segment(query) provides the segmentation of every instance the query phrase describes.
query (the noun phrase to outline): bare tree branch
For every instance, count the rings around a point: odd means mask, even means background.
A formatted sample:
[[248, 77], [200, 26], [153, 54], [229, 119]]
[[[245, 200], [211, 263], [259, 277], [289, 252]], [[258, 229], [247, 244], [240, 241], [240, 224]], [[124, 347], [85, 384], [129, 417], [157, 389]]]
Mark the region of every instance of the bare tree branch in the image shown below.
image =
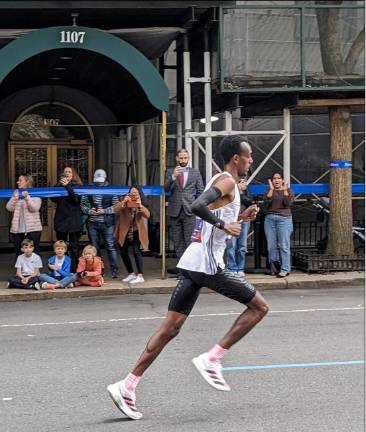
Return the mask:
[[345, 70], [348, 73], [352, 73], [353, 70], [360, 56], [364, 49], [365, 39], [365, 29], [363, 29], [357, 36], [353, 42], [352, 45], [344, 62]]

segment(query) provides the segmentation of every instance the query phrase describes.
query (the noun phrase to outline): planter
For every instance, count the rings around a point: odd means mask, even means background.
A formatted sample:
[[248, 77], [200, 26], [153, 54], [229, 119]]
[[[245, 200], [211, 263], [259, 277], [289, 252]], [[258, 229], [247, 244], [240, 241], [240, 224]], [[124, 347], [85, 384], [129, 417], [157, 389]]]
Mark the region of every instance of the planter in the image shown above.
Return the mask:
[[297, 269], [305, 271], [309, 273], [312, 272], [324, 272], [347, 271], [363, 271], [365, 268], [365, 255], [345, 256], [337, 256], [322, 254], [315, 252], [296, 252], [293, 256], [293, 264]]

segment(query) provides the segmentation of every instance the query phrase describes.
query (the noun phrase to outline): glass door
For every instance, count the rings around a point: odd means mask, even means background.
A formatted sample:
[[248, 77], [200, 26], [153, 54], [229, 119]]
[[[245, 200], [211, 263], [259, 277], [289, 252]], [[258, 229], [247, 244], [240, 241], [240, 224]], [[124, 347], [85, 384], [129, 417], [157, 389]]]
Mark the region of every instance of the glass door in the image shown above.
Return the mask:
[[[56, 184], [66, 166], [73, 166], [77, 171], [84, 184], [91, 184], [92, 171], [93, 149], [91, 145], [74, 145], [62, 143], [46, 143], [38, 144], [26, 142], [27, 143], [16, 143], [10, 142], [10, 169], [11, 187], [16, 187], [16, 181], [19, 175], [26, 174], [32, 175], [34, 182], [34, 187], [43, 187], [52, 186]], [[51, 242], [56, 240], [53, 224], [55, 209], [54, 203], [48, 199], [42, 200], [41, 217], [43, 229], [42, 234], [41, 241], [47, 242]]]

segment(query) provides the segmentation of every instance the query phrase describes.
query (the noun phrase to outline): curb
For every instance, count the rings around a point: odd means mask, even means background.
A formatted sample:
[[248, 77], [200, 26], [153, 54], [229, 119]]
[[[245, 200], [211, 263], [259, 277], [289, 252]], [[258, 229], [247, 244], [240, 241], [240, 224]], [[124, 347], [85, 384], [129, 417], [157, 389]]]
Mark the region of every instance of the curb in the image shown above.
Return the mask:
[[[175, 286], [163, 284], [151, 287], [145, 286], [136, 287], [127, 286], [99, 288], [76, 288], [63, 290], [47, 291], [37, 291], [25, 292], [21, 290], [13, 290], [16, 292], [0, 293], [0, 302], [23, 301], [43, 300], [88, 297], [111, 296], [132, 294], [132, 295], [155, 294], [171, 294], [175, 288]], [[354, 278], [344, 278], [332, 280], [323, 279], [313, 280], [286, 280], [286, 279], [266, 281], [253, 281], [256, 288], [260, 291], [283, 289], [317, 289], [329, 287], [334, 288], [343, 288], [350, 285], [355, 286], [363, 286], [365, 281], [361, 276]], [[202, 288], [201, 293], [213, 293], [208, 288]]]

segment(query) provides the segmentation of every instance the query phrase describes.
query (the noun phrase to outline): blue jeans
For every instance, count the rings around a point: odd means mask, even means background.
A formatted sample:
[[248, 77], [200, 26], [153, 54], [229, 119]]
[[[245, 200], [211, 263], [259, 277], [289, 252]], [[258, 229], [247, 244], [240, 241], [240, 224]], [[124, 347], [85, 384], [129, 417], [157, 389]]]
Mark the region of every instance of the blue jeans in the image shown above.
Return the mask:
[[117, 258], [117, 251], [114, 236], [114, 225], [106, 226], [105, 223], [97, 222], [92, 222], [88, 221], [88, 229], [90, 240], [92, 245], [96, 247], [98, 255], [101, 256], [100, 247], [100, 239], [102, 236], [107, 252], [110, 266], [112, 273], [118, 273]]
[[265, 217], [264, 228], [267, 241], [268, 253], [268, 259], [270, 263], [275, 262], [279, 262], [281, 266], [281, 271], [289, 273], [291, 270], [290, 238], [293, 231], [293, 227], [292, 216], [288, 216], [286, 217], [273, 214], [267, 214]]
[[250, 226], [250, 222], [243, 222], [241, 228], [241, 232], [239, 237], [232, 237], [229, 241], [227, 247], [227, 265], [228, 269], [235, 272], [244, 271], [245, 267], [245, 262], [247, 247], [247, 237], [249, 232]]
[[46, 282], [52, 284], [58, 284], [63, 288], [76, 281], [77, 279], [77, 275], [75, 274], [70, 274], [70, 275], [63, 278], [55, 278], [46, 274], [40, 274], [39, 279], [40, 282]]

